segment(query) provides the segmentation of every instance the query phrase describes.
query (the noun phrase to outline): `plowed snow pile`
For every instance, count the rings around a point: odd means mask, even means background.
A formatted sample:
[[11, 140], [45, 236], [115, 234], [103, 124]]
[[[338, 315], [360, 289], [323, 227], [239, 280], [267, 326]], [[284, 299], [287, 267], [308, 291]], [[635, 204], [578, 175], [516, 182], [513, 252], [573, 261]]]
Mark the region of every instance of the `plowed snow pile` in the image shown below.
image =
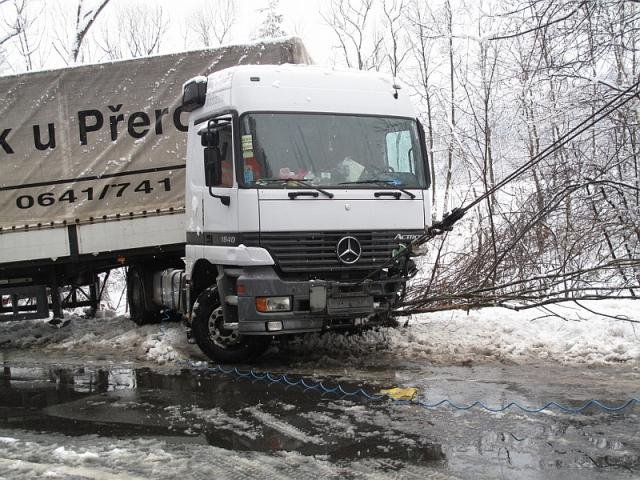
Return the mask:
[[74, 313], [65, 317], [70, 320], [68, 325], [60, 329], [50, 326], [47, 320], [35, 320], [0, 323], [0, 350], [18, 349], [22, 352], [31, 349], [44, 354], [68, 353], [82, 358], [93, 359], [97, 357], [110, 358], [121, 361], [146, 360], [159, 364], [163, 364], [192, 357], [202, 358], [199, 354], [198, 349], [187, 343], [184, 326], [178, 323], [165, 323], [153, 325], [137, 326], [125, 316], [118, 316], [111, 312], [99, 312], [98, 318], [87, 319]]
[[[488, 308], [469, 312], [455, 311], [411, 317], [407, 328], [371, 330], [359, 335], [326, 334], [310, 335], [288, 347], [291, 354], [301, 353], [319, 355], [328, 362], [342, 363], [346, 357], [363, 361], [389, 356], [443, 363], [478, 362], [495, 360], [522, 363], [532, 360], [547, 360], [573, 364], [596, 363], [634, 363], [640, 361], [640, 326], [632, 322], [638, 322], [637, 303], [633, 301], [602, 301], [586, 303], [591, 312], [570, 304], [552, 307], [562, 318], [537, 310], [518, 312], [497, 308]], [[204, 359], [198, 348], [187, 343], [183, 324], [172, 323], [139, 327], [123, 316], [102, 312], [101, 318], [85, 319], [77, 315], [69, 315], [70, 325], [60, 329], [51, 328], [44, 320], [0, 323], [0, 348], [4, 351], [21, 351], [36, 350], [40, 353], [65, 353], [92, 358], [96, 356], [113, 357], [122, 360], [145, 360], [162, 365], [191, 358]], [[630, 321], [613, 319], [608, 316], [625, 317]]]
[[[360, 336], [325, 335], [308, 337], [304, 343], [304, 350], [335, 350], [353, 353], [355, 358], [364, 353], [380, 350], [381, 346], [397, 355], [440, 363], [476, 362], [498, 360], [521, 363], [534, 359], [555, 361], [570, 364], [640, 362], [640, 324], [636, 324], [640, 318], [638, 301], [615, 301], [582, 302], [591, 312], [570, 304], [553, 307], [553, 311], [562, 317], [550, 315], [549, 311], [531, 310], [517, 312], [501, 308], [487, 308], [469, 312], [453, 311], [419, 315], [410, 319], [408, 327], [367, 332]], [[629, 322], [607, 317], [616, 316], [629, 319]]]

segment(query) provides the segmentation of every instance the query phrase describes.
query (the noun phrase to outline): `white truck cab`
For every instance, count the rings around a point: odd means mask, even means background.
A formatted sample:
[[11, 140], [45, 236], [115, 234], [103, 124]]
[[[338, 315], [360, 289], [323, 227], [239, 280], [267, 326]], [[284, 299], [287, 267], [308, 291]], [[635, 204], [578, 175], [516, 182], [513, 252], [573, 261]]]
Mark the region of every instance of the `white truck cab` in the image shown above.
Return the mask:
[[196, 341], [205, 353], [218, 361], [241, 361], [263, 352], [272, 336], [304, 333], [384, 321], [400, 298], [407, 280], [416, 272], [411, 259], [380, 269], [397, 250], [424, 233], [431, 220], [429, 182], [423, 132], [405, 90], [388, 78], [376, 73], [334, 70], [304, 65], [235, 66], [185, 83], [182, 108], [190, 112], [188, 135], [185, 199], [187, 225], [184, 273], [171, 269], [154, 274], [154, 302], [185, 313]]

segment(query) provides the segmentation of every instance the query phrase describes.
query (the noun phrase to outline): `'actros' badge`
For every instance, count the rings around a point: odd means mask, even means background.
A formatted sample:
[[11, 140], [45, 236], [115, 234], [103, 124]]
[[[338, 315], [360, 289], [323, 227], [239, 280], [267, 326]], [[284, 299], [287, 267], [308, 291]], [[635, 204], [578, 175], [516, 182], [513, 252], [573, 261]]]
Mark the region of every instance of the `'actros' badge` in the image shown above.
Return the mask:
[[349, 236], [342, 238], [338, 241], [336, 251], [338, 259], [343, 263], [348, 265], [356, 263], [359, 259], [361, 255], [362, 251], [360, 243], [356, 238]]

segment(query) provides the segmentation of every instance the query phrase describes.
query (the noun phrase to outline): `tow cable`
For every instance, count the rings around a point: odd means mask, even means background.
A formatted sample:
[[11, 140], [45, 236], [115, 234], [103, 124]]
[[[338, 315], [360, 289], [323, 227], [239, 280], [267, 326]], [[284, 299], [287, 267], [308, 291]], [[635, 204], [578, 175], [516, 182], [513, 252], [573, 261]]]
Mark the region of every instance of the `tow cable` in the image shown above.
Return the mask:
[[469, 404], [458, 404], [447, 398], [432, 402], [419, 398], [417, 388], [394, 388], [374, 393], [368, 392], [362, 388], [351, 390], [345, 389], [339, 382], [333, 386], [328, 386], [321, 382], [306, 381], [304, 377], [293, 379], [286, 374], [273, 374], [269, 372], [257, 372], [252, 369], [244, 371], [234, 367], [226, 367], [220, 364], [213, 366], [204, 366], [200, 363], [187, 361], [191, 370], [222, 374], [264, 382], [268, 384], [279, 384], [286, 387], [301, 388], [304, 394], [313, 391], [322, 394], [332, 394], [340, 397], [359, 398], [369, 401], [380, 401], [388, 398], [394, 405], [413, 405], [428, 409], [435, 409], [447, 406], [454, 410], [461, 411], [468, 411], [474, 409], [484, 410], [494, 414], [514, 409], [520, 410], [524, 413], [540, 413], [547, 410], [555, 409], [568, 414], [580, 414], [593, 407], [607, 413], [617, 413], [640, 403], [640, 398], [633, 397], [618, 405], [608, 405], [592, 398], [576, 408], [553, 401], [549, 401], [538, 407], [525, 406], [515, 401], [499, 406], [490, 406], [479, 400], [473, 402]]

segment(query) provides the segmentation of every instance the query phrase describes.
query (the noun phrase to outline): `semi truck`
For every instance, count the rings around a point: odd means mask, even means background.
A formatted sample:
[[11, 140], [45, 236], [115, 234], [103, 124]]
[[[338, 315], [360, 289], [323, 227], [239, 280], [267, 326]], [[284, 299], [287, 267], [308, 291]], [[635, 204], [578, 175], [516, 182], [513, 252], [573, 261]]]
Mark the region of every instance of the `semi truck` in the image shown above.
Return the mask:
[[4, 319], [62, 315], [62, 307], [86, 305], [96, 308], [101, 288], [98, 275], [126, 266], [129, 315], [138, 324], [158, 321], [169, 312], [185, 320], [188, 333], [208, 357], [221, 362], [247, 361], [264, 352], [273, 338], [385, 322], [400, 302], [407, 282], [417, 269], [409, 255], [398, 255], [431, 224], [430, 183], [423, 131], [406, 90], [393, 79], [377, 73], [330, 69], [313, 65], [300, 39], [292, 39], [0, 78], [0, 92], [7, 92], [0, 102], [0, 292]]

